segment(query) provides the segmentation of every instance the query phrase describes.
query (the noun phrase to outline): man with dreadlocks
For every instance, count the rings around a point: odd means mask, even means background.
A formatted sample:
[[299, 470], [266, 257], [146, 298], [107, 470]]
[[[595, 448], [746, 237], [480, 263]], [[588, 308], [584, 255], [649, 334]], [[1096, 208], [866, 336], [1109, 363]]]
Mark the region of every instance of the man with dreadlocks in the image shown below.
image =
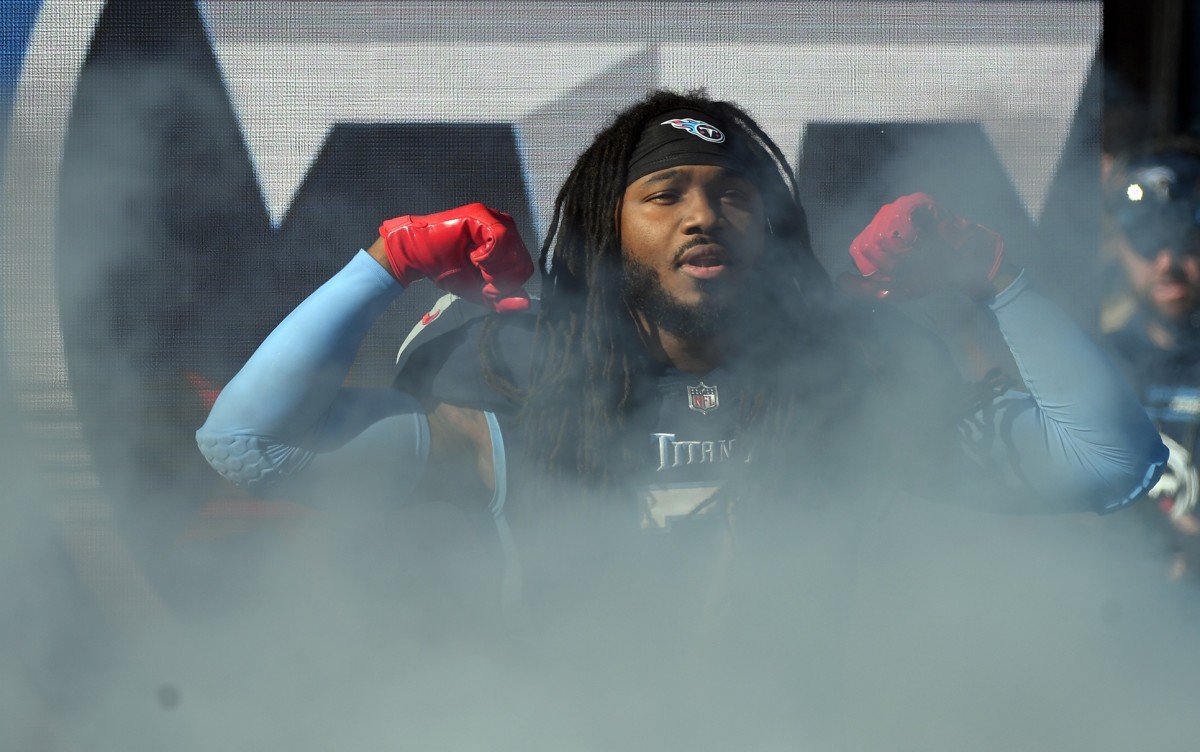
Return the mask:
[[[784, 669], [813, 716], [834, 696], [839, 616], [844, 614], [857, 531], [875, 503], [904, 490], [1006, 509], [1114, 510], [1152, 485], [1166, 456], [1156, 433], [1117, 375], [1063, 314], [1030, 289], [994, 232], [949, 213], [926, 195], [906, 196], [883, 208], [850, 249], [859, 274], [847, 281], [855, 296], [839, 295], [812, 253], [793, 175], [778, 148], [742, 109], [701, 95], [657, 92], [618, 115], [581, 156], [558, 195], [541, 258], [542, 295], [534, 307], [520, 287], [534, 268], [509, 216], [478, 204], [383, 222], [379, 239], [288, 315], [222, 392], [197, 440], [216, 470], [249, 488], [268, 489], [333, 475], [342, 483], [377, 475], [393, 499], [446, 499], [486, 520], [510, 627], [533, 631], [557, 665], [579, 668], [578, 645], [609, 658], [633, 650], [627, 665], [646, 666], [648, 655], [685, 654], [712, 635], [737, 665]], [[347, 388], [342, 384], [369, 326], [409, 284], [424, 277], [489, 312], [409, 350], [393, 389]], [[967, 385], [940, 344], [909, 326], [879, 301], [958, 289], [991, 311], [1021, 372], [1010, 379]], [[758, 717], [789, 718], [793, 693], [732, 693], [725, 682], [721, 708], [755, 707]], [[639, 682], [613, 680], [623, 693]], [[629, 677], [605, 663], [605, 675]]]

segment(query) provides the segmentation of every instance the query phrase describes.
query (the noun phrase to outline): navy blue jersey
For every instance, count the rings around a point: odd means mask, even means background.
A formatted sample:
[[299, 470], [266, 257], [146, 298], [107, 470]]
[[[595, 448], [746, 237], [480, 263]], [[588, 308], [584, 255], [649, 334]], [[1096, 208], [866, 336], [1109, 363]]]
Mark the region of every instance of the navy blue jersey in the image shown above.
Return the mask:
[[[873, 321], [875, 338], [870, 345], [875, 357], [891, 364], [882, 373], [863, 363], [862, 382], [872, 387], [856, 390], [852, 383], [839, 383], [853, 404], [842, 418], [816, 434], [838, 467], [823, 468], [840, 483], [884, 493], [926, 482], [932, 468], [945, 461], [959, 437], [955, 424], [974, 409], [971, 391], [958, 375], [946, 351], [925, 332], [908, 325]], [[648, 406], [652, 418], [640, 420], [645, 432], [637, 438], [626, 480], [637, 498], [628, 525], [644, 533], [665, 533], [695, 524], [716, 512], [708, 502], [739, 465], [754, 461], [738, 431], [740, 385], [734, 369], [719, 368], [698, 377], [666, 366], [648, 364], [654, 404]], [[537, 472], [521, 464], [527, 439], [516, 424], [520, 398], [502, 392], [485, 372], [480, 336], [485, 316], [462, 317], [460, 300], [437, 310], [437, 321], [411, 339], [402, 353], [394, 388], [426, 401], [478, 409], [495, 414], [509, 458], [509, 487], [521, 490], [523, 478], [510, 476]], [[533, 355], [534, 312], [500, 315], [492, 350], [500, 356], [496, 365], [520, 392], [527, 387], [527, 371]], [[814, 420], [827, 420], [834, 411], [828, 410]]]
[[[402, 353], [394, 388], [427, 402], [477, 409], [494, 415], [493, 444], [504, 448], [496, 495], [481, 522], [490, 525], [508, 589], [501, 599], [515, 635], [540, 633], [519, 625], [529, 620], [540, 626], [594, 607], [638, 616], [637, 626], [648, 634], [689, 634], [697, 624], [739, 625], [740, 614], [756, 612], [758, 593], [776, 587], [787, 603], [796, 598], [813, 610], [807, 632], [815, 634], [844, 608], [856, 540], [897, 490], [965, 475], [962, 461], [950, 459], [958, 440], [957, 421], [973, 411], [968, 389], [945, 352], [908, 322], [874, 322], [871, 357], [892, 367], [865, 370], [836, 393], [813, 395], [799, 419], [823, 444], [786, 463], [780, 499], [745, 498], [721, 491], [734, 476], [742, 483], [768, 463], [754, 456], [740, 428], [743, 386], [737, 366], [694, 375], [661, 365], [646, 364], [645, 412], [623, 439], [631, 443], [620, 493], [584, 510], [573, 499], [549, 496], [540, 467], [531, 465], [528, 442], [541, 440], [522, 429], [519, 398], [499, 389], [484, 365], [491, 362], [523, 392], [534, 353], [535, 313], [500, 314], [490, 342], [497, 359], [483, 357], [485, 315], [462, 323], [451, 308], [442, 310]], [[822, 587], [810, 586], [819, 571]]]
[[[733, 373], [719, 368], [700, 378], [665, 366], [654, 370], [655, 403], [649, 407], [655, 413], [640, 449], [634, 451], [636, 466], [628, 468], [632, 487], [637, 490], [636, 529], [649, 532], [666, 531], [705, 513], [704, 504], [726, 477], [729, 464], [748, 460], [743, 447], [738, 444], [736, 389]], [[522, 439], [515, 420], [520, 405], [514, 398], [502, 395], [486, 377], [479, 349], [482, 317], [418, 340], [416, 349], [404, 353], [395, 388], [433, 402], [480, 409], [497, 415], [509, 453], [523, 454]], [[497, 336], [497, 350], [503, 354], [501, 365], [519, 388], [524, 388], [525, 370], [532, 357], [534, 314], [504, 314]]]

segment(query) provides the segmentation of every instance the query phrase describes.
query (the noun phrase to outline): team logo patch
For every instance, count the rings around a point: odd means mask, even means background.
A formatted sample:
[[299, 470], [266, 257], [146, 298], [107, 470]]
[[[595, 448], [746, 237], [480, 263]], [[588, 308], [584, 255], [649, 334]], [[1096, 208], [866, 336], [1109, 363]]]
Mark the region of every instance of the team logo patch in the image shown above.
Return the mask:
[[700, 382], [697, 386], [687, 386], [689, 408], [705, 414], [719, 407], [719, 398], [717, 388]]
[[674, 118], [660, 123], [664, 125], [669, 125], [677, 129], [683, 130], [706, 141], [714, 143], [723, 143], [726, 137], [721, 130], [709, 123], [692, 118]]

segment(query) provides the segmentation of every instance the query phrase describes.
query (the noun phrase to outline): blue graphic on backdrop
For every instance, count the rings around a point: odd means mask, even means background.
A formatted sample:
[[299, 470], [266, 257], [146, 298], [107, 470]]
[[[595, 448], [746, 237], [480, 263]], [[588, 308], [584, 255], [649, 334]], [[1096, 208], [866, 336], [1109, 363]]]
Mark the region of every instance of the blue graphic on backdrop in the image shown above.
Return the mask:
[[0, 93], [7, 113], [11, 94], [18, 80], [25, 52], [41, 0], [6, 0], [3, 17], [0, 21]]
[[3, 16], [0, 20], [0, 179], [3, 175], [4, 146], [6, 139], [13, 98], [33, 26], [41, 0], [6, 0]]

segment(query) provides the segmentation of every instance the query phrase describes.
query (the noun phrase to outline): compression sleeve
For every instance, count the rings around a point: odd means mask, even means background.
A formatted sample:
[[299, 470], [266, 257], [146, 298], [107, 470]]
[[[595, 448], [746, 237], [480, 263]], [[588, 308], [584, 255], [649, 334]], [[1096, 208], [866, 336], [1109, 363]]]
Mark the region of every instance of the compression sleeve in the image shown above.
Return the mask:
[[1043, 501], [1050, 499], [1072, 504], [1082, 498], [1100, 512], [1113, 511], [1133, 501], [1153, 485], [1166, 462], [1167, 450], [1130, 388], [1096, 346], [1072, 323], [1063, 311], [1029, 287], [1024, 273], [990, 304], [1029, 393], [1009, 391], [961, 427], [964, 448], [1008, 477], [1011, 484], [1028, 490]]
[[417, 399], [391, 388], [351, 388], [343, 386], [358, 350], [372, 323], [402, 293], [403, 287], [365, 251], [360, 251], [350, 262], [292, 311], [271, 333], [219, 395], [207, 419], [196, 435], [201, 452], [219, 473], [242, 486], [261, 491], [315, 464], [336, 467], [340, 473], [358, 468], [388, 475], [391, 486], [401, 491], [416, 484], [428, 453], [428, 423]]

